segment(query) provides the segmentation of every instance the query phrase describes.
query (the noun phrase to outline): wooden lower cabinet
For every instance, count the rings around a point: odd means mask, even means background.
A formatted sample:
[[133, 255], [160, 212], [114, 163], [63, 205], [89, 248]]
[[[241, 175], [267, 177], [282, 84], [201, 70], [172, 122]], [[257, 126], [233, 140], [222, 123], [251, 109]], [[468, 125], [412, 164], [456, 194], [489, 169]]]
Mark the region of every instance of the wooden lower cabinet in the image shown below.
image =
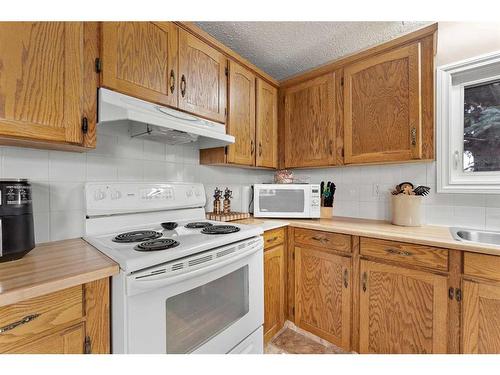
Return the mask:
[[346, 350], [350, 350], [351, 306], [351, 258], [338, 255], [329, 250], [317, 248], [295, 246], [295, 324], [299, 327], [317, 335]]
[[424, 271], [420, 271], [361, 259], [360, 270], [361, 281], [359, 334], [360, 338], [359, 352], [364, 353], [389, 353], [393, 354], [402, 353], [410, 354], [423, 353], [447, 353], [448, 281], [447, 277]]
[[36, 297], [9, 305], [0, 307], [0, 353], [33, 354], [106, 354], [110, 352], [109, 295], [109, 279], [105, 278]]
[[468, 281], [463, 281], [463, 288], [462, 315], [462, 352], [466, 354], [479, 354], [500, 353], [500, 285], [495, 285], [484, 282]]
[[264, 255], [264, 342], [266, 343], [284, 326], [285, 286], [284, 272], [285, 264], [285, 246], [282, 244], [265, 250]]
[[67, 329], [55, 333], [41, 338], [25, 345], [5, 352], [7, 354], [84, 354], [85, 347], [84, 343], [85, 339], [85, 326], [83, 322]]

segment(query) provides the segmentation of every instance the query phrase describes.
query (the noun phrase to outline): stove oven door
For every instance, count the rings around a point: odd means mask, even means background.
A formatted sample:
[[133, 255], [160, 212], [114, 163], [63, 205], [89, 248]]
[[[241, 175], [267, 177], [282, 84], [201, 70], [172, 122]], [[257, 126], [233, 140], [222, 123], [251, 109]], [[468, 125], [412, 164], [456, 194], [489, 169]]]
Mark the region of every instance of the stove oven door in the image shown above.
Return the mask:
[[[262, 238], [254, 239], [242, 248], [241, 243], [225, 246], [219, 252], [220, 258], [201, 267], [193, 257], [193, 270], [185, 266], [183, 271], [159, 273], [152, 275], [150, 270], [147, 275], [135, 274], [128, 277], [127, 282], [125, 350], [129, 353], [228, 353], [263, 324], [263, 263]], [[198, 259], [204, 259], [204, 253], [198, 255]], [[231, 252], [235, 247], [239, 250]]]

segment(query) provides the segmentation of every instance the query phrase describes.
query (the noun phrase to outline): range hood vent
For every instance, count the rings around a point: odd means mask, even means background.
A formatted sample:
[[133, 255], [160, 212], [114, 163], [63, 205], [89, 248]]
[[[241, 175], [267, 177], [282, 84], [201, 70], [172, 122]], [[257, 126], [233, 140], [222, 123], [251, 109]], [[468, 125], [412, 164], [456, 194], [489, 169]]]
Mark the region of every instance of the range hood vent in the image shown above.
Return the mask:
[[224, 125], [197, 117], [180, 111], [148, 102], [106, 89], [100, 88], [99, 92], [98, 126], [128, 126], [131, 137], [151, 140], [169, 144], [180, 144], [196, 142], [200, 149], [226, 146], [235, 142], [235, 137], [226, 134]]

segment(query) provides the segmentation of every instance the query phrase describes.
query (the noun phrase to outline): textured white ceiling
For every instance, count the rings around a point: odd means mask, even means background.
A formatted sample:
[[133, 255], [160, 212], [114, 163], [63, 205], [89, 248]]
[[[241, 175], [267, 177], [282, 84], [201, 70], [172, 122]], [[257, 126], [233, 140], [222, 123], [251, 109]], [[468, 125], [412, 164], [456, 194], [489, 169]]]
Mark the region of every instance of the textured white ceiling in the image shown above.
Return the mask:
[[416, 21], [408, 22], [403, 22], [197, 22], [198, 26], [272, 76], [279, 80], [289, 77], [295, 74], [365, 48], [388, 40], [421, 27], [430, 23]]

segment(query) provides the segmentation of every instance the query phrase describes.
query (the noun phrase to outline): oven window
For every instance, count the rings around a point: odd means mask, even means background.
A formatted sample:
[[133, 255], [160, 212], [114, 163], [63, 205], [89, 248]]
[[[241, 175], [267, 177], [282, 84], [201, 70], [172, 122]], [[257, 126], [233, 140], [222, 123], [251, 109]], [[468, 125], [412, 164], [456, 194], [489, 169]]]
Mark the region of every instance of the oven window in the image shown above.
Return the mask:
[[172, 297], [166, 299], [166, 329], [167, 353], [180, 354], [191, 352], [241, 318], [249, 312], [249, 306], [248, 265], [209, 283]]
[[263, 212], [271, 212], [300, 213], [304, 212], [304, 197], [305, 193], [303, 189], [265, 189], [260, 191], [259, 196], [259, 209]]

